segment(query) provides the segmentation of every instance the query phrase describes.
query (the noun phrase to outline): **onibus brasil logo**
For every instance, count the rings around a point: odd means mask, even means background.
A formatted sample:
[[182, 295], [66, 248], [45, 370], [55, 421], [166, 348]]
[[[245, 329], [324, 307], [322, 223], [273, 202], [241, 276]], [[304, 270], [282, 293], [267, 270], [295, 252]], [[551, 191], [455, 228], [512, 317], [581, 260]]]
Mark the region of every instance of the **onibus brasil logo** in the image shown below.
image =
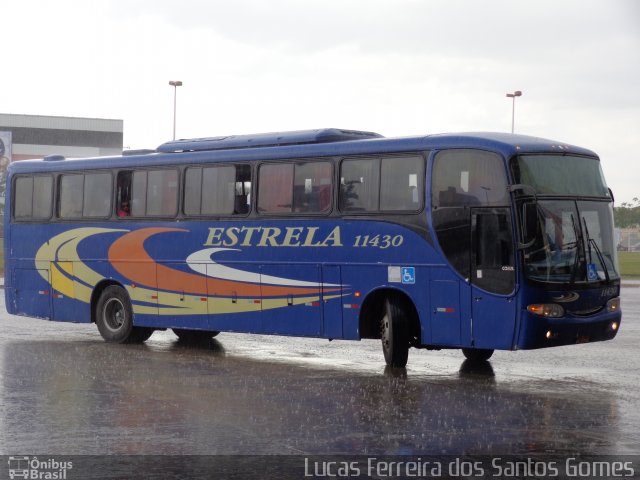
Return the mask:
[[59, 480], [67, 479], [67, 471], [73, 469], [73, 462], [69, 461], [60, 461], [52, 458], [40, 459], [35, 456], [31, 457], [27, 456], [9, 456], [8, 461], [9, 475], [10, 479]]

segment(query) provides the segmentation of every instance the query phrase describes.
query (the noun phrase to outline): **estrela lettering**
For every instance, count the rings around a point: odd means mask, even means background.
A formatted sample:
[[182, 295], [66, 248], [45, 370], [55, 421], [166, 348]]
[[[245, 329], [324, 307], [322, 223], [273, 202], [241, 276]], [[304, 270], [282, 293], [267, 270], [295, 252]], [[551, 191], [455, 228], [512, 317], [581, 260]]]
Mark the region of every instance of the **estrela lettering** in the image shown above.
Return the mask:
[[203, 246], [226, 247], [240, 246], [249, 247], [253, 246], [262, 247], [342, 247], [340, 226], [336, 226], [328, 235], [324, 236], [319, 232], [319, 227], [287, 227], [283, 228], [273, 227], [238, 227], [210, 227], [206, 241]]

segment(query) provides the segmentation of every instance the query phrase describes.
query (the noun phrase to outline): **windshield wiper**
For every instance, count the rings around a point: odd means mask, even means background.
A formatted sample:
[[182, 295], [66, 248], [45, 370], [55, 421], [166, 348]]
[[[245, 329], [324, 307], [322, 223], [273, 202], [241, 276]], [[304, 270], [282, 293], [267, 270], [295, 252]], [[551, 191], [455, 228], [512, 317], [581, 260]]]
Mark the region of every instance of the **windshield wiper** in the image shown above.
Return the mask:
[[[573, 266], [571, 271], [571, 275], [569, 285], [570, 283], [570, 289], [574, 284], [577, 273], [579, 261], [581, 254], [580, 248], [576, 248], [576, 253]], [[576, 247], [578, 247], [578, 243], [580, 238], [581, 238], [577, 227], [574, 215], [572, 212], [571, 216], [571, 220], [575, 238], [576, 238]]]
[[595, 240], [590, 237], [588, 229], [586, 220], [583, 215], [582, 219], [584, 226], [587, 242], [589, 249], [589, 262], [592, 263], [591, 246], [592, 245], [603, 268], [605, 275], [606, 281], [609, 282], [610, 278], [607, 266], [603, 255]]

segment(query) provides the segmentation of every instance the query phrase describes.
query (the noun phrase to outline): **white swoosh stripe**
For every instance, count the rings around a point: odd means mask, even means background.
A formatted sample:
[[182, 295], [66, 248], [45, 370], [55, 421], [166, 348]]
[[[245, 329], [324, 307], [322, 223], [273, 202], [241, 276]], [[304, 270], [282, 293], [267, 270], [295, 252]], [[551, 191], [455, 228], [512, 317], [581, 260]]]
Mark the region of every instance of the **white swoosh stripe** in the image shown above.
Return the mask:
[[213, 254], [222, 251], [242, 251], [238, 249], [220, 248], [210, 248], [195, 252], [188, 256], [186, 260], [189, 267], [196, 272], [214, 278], [241, 282], [258, 283], [282, 286], [313, 287], [341, 287], [341, 284], [333, 284], [312, 282], [289, 279], [240, 270], [218, 264], [211, 258]]

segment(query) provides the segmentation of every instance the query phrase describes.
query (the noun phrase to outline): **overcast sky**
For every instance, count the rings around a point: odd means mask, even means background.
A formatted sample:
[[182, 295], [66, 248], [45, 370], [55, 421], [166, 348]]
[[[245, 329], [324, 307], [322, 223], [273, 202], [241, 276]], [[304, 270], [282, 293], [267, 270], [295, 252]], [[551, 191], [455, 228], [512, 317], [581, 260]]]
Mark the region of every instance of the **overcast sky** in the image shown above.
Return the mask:
[[174, 91], [168, 80], [183, 80], [177, 92], [177, 136], [181, 138], [330, 127], [370, 130], [389, 136], [466, 131], [511, 131], [511, 105], [505, 94], [520, 89], [524, 95], [516, 100], [515, 132], [559, 140], [593, 149], [601, 156], [603, 167], [618, 204], [640, 196], [640, 1], [634, 0], [230, 0], [176, 0], [46, 1], [21, 0], [3, 2], [3, 35], [0, 113], [116, 118], [124, 120], [124, 145], [131, 148], [154, 148], [172, 137]]

